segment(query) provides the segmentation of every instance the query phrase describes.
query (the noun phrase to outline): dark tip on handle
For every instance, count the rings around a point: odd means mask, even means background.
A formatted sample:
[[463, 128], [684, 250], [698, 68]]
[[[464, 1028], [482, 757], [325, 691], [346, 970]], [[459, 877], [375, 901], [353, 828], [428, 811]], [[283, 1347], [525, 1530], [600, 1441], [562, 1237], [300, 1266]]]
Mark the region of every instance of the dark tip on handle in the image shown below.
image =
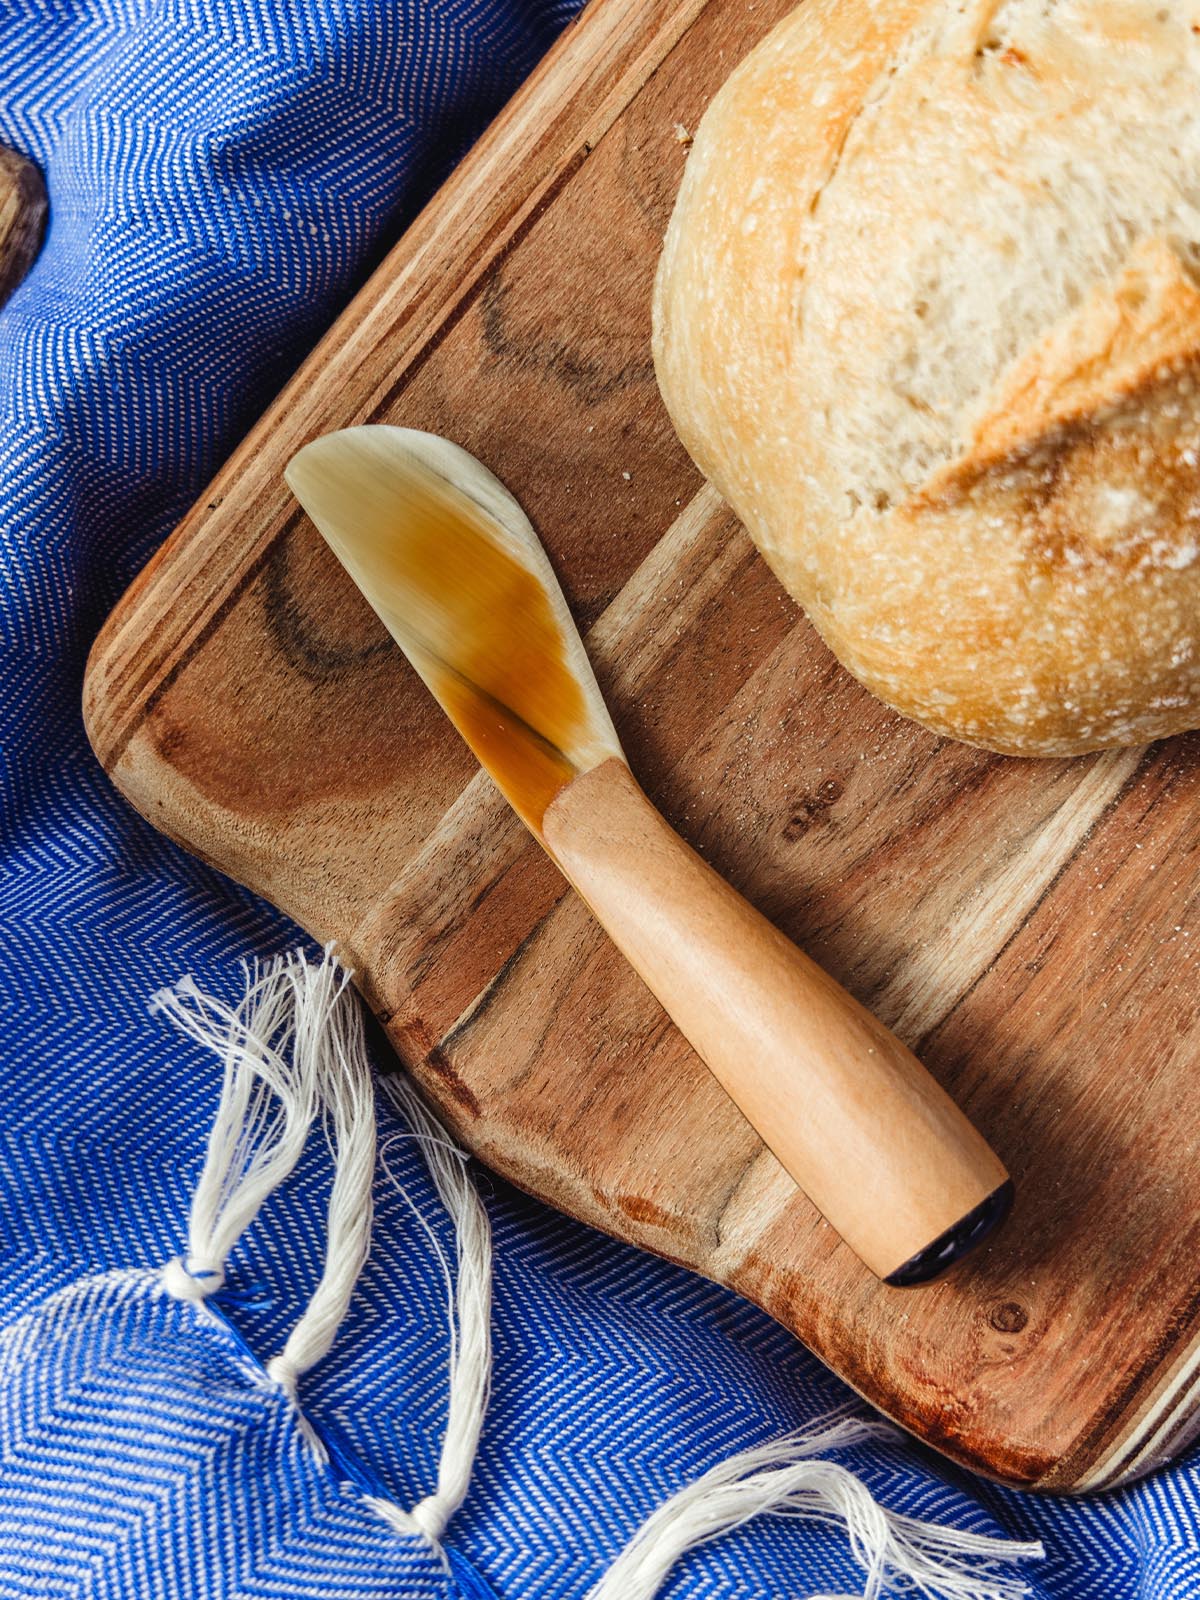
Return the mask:
[[910, 1287], [928, 1282], [942, 1273], [973, 1249], [1006, 1217], [1012, 1205], [1014, 1190], [1012, 1180], [1008, 1179], [977, 1206], [883, 1280], [893, 1287]]

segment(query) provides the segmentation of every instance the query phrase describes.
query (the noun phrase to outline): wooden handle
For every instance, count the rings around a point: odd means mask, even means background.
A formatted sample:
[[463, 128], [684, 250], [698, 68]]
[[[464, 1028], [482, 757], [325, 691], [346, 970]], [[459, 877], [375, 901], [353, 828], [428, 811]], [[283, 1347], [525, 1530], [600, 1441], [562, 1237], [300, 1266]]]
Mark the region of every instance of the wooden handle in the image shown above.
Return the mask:
[[613, 759], [576, 779], [560, 792], [544, 815], [543, 834], [550, 853], [624, 954], [788, 1172], [869, 1268], [892, 1283], [924, 1281], [970, 1247], [1004, 1213], [1011, 1191], [1006, 1170], [979, 1133], [906, 1047], [715, 873], [663, 820], [622, 762]]

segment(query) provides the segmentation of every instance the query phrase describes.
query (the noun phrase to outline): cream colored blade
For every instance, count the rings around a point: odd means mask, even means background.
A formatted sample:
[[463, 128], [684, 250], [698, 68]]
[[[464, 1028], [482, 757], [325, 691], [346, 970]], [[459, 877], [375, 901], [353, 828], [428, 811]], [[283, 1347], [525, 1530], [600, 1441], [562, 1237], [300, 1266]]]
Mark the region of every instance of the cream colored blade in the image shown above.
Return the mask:
[[389, 426], [362, 426], [317, 438], [293, 456], [284, 474], [295, 495], [486, 769], [524, 820], [540, 834], [544, 810], [565, 783], [622, 752], [584, 650], [544, 550], [520, 506], [495, 477], [467, 452], [435, 435]]

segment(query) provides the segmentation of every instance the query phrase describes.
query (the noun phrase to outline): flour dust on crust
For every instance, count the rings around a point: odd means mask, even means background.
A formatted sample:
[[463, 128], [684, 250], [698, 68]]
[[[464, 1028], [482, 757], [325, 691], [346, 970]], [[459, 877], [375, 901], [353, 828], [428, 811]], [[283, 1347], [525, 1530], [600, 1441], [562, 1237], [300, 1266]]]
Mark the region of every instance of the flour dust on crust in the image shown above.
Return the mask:
[[939, 732], [1014, 753], [1054, 755], [1140, 742], [1200, 723], [1200, 0], [809, 0], [754, 51], [716, 97], [697, 132], [655, 287], [655, 357], [661, 388], [685, 445], [738, 512], [773, 566], [850, 670], [891, 704]]

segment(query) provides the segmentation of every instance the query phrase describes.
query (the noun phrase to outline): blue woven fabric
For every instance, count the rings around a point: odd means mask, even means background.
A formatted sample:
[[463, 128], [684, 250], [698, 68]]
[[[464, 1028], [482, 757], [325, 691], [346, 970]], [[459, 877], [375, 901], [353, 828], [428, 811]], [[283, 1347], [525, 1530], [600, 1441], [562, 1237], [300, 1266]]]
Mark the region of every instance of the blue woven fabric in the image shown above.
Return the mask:
[[[766, 1317], [713, 1286], [557, 1218], [496, 1181], [487, 1192], [497, 1238], [495, 1390], [472, 1492], [450, 1528], [451, 1570], [365, 1513], [348, 1475], [410, 1505], [432, 1486], [444, 1417], [444, 1292], [418, 1221], [382, 1176], [374, 1250], [334, 1354], [303, 1381], [306, 1410], [343, 1465], [319, 1471], [256, 1362], [278, 1350], [318, 1274], [330, 1161], [319, 1140], [237, 1252], [217, 1322], [163, 1296], [153, 1270], [177, 1251], [218, 1088], [212, 1063], [147, 1016], [146, 996], [185, 969], [218, 993], [236, 988], [235, 956], [283, 949], [295, 935], [276, 913], [153, 834], [111, 791], [85, 745], [78, 704], [85, 651], [107, 609], [368, 268], [374, 250], [429, 191], [568, 18], [564, 0], [0, 0], [0, 137], [38, 160], [51, 188], [52, 229], [35, 271], [0, 315], [0, 1184], [0, 1598], [149, 1596], [496, 1597], [578, 1600], [653, 1506], [724, 1455], [796, 1427], [847, 1398], [840, 1385]], [[1029, 1574], [1035, 1594], [1060, 1600], [1193, 1600], [1200, 1591], [1198, 1469], [1191, 1462], [1098, 1504], [1057, 1504], [1008, 1494], [956, 1473], [919, 1448], [897, 1442], [847, 1457], [885, 1503], [937, 1521], [1047, 1540], [1049, 1559]], [[684, 1560], [665, 1594], [726, 1600], [857, 1592], [855, 1566], [837, 1532], [779, 1520], [758, 1522]], [[437, 1228], [445, 1228], [416, 1151], [384, 1113], [390, 1165]]]

